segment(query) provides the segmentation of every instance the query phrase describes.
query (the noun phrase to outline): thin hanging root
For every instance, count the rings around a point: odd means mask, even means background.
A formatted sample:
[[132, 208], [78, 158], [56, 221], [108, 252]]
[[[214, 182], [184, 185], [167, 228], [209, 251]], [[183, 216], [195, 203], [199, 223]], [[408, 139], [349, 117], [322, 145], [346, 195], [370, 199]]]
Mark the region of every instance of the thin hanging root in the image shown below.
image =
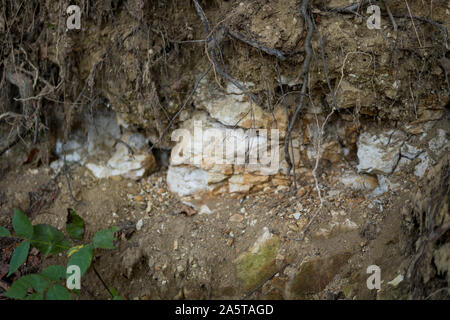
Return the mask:
[[324, 135], [325, 127], [331, 117], [334, 113], [336, 109], [332, 109], [330, 113], [329, 113], [321, 126], [319, 126], [318, 120], [316, 114], [316, 123], [319, 130], [319, 134], [317, 143], [315, 165], [312, 173], [315, 183], [315, 187], [318, 195], [319, 201], [319, 206], [303, 230], [299, 238], [294, 240], [302, 241], [305, 237], [306, 233], [311, 225], [315, 220], [317, 216], [321, 213], [324, 207], [325, 200], [323, 199], [318, 181], [317, 172], [321, 157], [322, 151], [322, 140]]
[[322, 37], [315, 23], [314, 19], [312, 20], [315, 30], [317, 31], [319, 38], [321, 50], [321, 56], [323, 63], [324, 72], [328, 87], [330, 91], [333, 101], [333, 106], [335, 111], [339, 111], [339, 109], [337, 105], [336, 99], [334, 91], [331, 86], [331, 84], [329, 78], [327, 65], [325, 55], [325, 51]]
[[276, 57], [281, 60], [285, 60], [287, 56], [283, 53], [277, 50], [265, 47], [259, 44], [258, 42], [250, 40], [246, 38], [242, 35], [236, 32], [229, 30], [228, 29], [228, 34], [237, 39], [253, 47], [270, 55], [274, 55]]
[[4, 140], [0, 140], [0, 155], [1, 155], [18, 142], [21, 137], [31, 125], [27, 122], [30, 117], [32, 109], [32, 105], [30, 101], [27, 100], [27, 98], [31, 97], [33, 92], [32, 85], [32, 81], [24, 74], [20, 72], [15, 72], [11, 69], [6, 71], [6, 79], [12, 84], [19, 88], [19, 92], [21, 99], [25, 99], [22, 101], [22, 114], [20, 115], [10, 112], [0, 115], [0, 119], [10, 117], [16, 117], [19, 121], [16, 122], [15, 127], [11, 133], [11, 135]]
[[[438, 28], [442, 31], [444, 39], [444, 43], [442, 53], [443, 61], [442, 65], [444, 69], [444, 73], [447, 86], [447, 89], [450, 93], [450, 80], [449, 80], [447, 67], [445, 61], [446, 52], [449, 48], [448, 41], [448, 32], [447, 28], [443, 25], [433, 20], [420, 16], [413, 16], [410, 11], [408, 6], [409, 15], [395, 15], [391, 13], [389, 7], [386, 5], [387, 10], [389, 18], [393, 24], [394, 30], [398, 28], [397, 24], [394, 18], [403, 18], [425, 22], [430, 24]], [[363, 1], [356, 2], [347, 6], [333, 9], [330, 11], [344, 14], [349, 13], [354, 14], [360, 17], [365, 18], [355, 11], [360, 5], [364, 5], [371, 1], [367, 0], [361, 0]], [[392, 41], [388, 38], [385, 35], [381, 30], [378, 30], [381, 35], [389, 42], [394, 50], [396, 50], [396, 45], [393, 45]], [[417, 29], [416, 32], [417, 35]]]
[[395, 19], [392, 14], [388, 5], [385, 0], [383, 0], [383, 3], [385, 6], [390, 19], [394, 29], [394, 31], [396, 34], [398, 30], [398, 26], [395, 20]]
[[446, 64], [446, 50], [449, 50], [448, 39], [448, 32], [447, 28], [443, 25], [437, 22], [427, 18], [419, 16], [399, 15], [393, 15], [393, 17], [400, 18], [409, 18], [420, 21], [425, 22], [434, 26], [438, 28], [442, 31], [444, 40], [444, 44], [442, 50], [442, 55], [443, 59], [442, 66], [444, 70], [444, 73], [448, 91], [450, 94], [450, 83], [448, 75], [448, 70]]
[[[303, 0], [301, 8], [301, 13], [307, 27], [307, 34], [304, 45], [305, 49], [306, 55], [302, 68], [301, 72], [298, 79], [303, 79], [302, 89], [300, 95], [300, 101], [290, 122], [288, 127], [287, 132], [285, 143], [285, 158], [288, 164], [287, 174], [288, 178], [294, 164], [292, 163], [289, 151], [290, 142], [292, 138], [292, 131], [296, 123], [296, 120], [300, 111], [303, 109], [307, 86], [307, 79], [309, 72], [309, 68], [312, 56], [311, 40], [312, 36], [314, 30], [312, 20], [309, 14], [309, 0]], [[296, 187], [296, 178], [294, 174], [294, 187]]]
[[16, 144], [20, 139], [21, 135], [23, 135], [24, 131], [24, 129], [19, 124], [19, 127], [15, 130], [11, 134], [7, 139], [0, 141], [0, 156]]
[[[224, 71], [222, 69], [219, 65], [214, 48], [216, 47], [220, 53], [220, 48], [214, 35], [211, 36], [210, 34], [208, 21], [202, 8], [197, 1], [198, 0], [193, 0], [196, 10], [202, 22], [205, 33], [207, 37], [207, 40], [205, 44], [207, 48], [207, 52], [214, 66], [214, 70], [222, 77], [233, 84], [245, 94], [246, 94], [256, 103], [258, 103], [257, 97], [236, 80], [229, 75]], [[212, 43], [215, 45], [208, 45]]]

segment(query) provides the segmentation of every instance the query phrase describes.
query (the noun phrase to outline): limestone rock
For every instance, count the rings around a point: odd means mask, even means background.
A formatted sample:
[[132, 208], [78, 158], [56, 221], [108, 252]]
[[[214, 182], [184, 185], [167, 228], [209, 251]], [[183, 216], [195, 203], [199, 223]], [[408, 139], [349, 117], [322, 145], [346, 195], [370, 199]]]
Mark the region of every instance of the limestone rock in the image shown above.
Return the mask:
[[[243, 128], [271, 128], [274, 123], [272, 114], [264, 110], [246, 97], [235, 85], [228, 83], [225, 93], [220, 90], [213, 84], [211, 84], [206, 80], [202, 80], [194, 97], [194, 104], [200, 109], [204, 109], [208, 112], [210, 116], [224, 125], [229, 126], [237, 126]], [[274, 113], [275, 118], [279, 129], [284, 132], [287, 125], [286, 113], [279, 107]], [[253, 84], [249, 83], [244, 83], [247, 87], [251, 88]]]
[[[137, 180], [143, 177], [147, 173], [157, 168], [157, 163], [152, 153], [147, 152], [144, 148], [148, 145], [148, 140], [138, 133], [130, 133], [122, 136], [121, 140], [125, 143], [117, 143], [115, 152], [106, 164], [99, 162], [90, 162], [85, 165], [97, 178], [106, 178], [116, 176]], [[129, 147], [133, 149], [134, 154], [130, 153]]]
[[[279, 172], [279, 141], [276, 136], [269, 136], [257, 133], [253, 130], [245, 130], [241, 128], [229, 128], [211, 118], [205, 111], [194, 112], [190, 119], [184, 121], [179, 131], [175, 132], [171, 138], [178, 142], [171, 154], [170, 164], [168, 174], [169, 189], [181, 196], [191, 195], [205, 191], [240, 193], [248, 193], [253, 186], [265, 183], [269, 180], [269, 176]], [[196, 183], [192, 183], [191, 179], [196, 179]], [[228, 184], [228, 188], [222, 187]]]
[[73, 132], [65, 144], [60, 141], [56, 143], [56, 153], [61, 159], [52, 163], [51, 167], [56, 171], [60, 169], [64, 162], [64, 157], [66, 162], [76, 162], [86, 166], [97, 179], [121, 176], [125, 178], [137, 180], [141, 178], [147, 173], [156, 169], [157, 165], [156, 161], [152, 153], [147, 151], [148, 139], [140, 133], [130, 131], [125, 129], [125, 133], [121, 134], [120, 129], [120, 123], [114, 112], [107, 110], [99, 110], [91, 117], [87, 117], [87, 138], [81, 130]]
[[419, 177], [419, 178], [423, 177], [430, 164], [431, 159], [430, 158], [428, 154], [426, 152], [419, 155], [418, 158], [420, 161], [420, 163], [415, 166], [414, 172], [415, 176]]
[[243, 283], [245, 291], [251, 291], [260, 285], [260, 284], [277, 270], [276, 261], [276, 256], [280, 245], [278, 237], [270, 233], [268, 229], [264, 227], [264, 231], [249, 251], [238, 257], [234, 262], [236, 266], [237, 274], [238, 277]]
[[357, 168], [359, 172], [382, 174], [391, 174], [395, 168], [400, 158], [400, 150], [407, 136], [402, 131], [396, 130], [387, 130], [389, 131], [379, 133], [369, 132], [365, 132], [360, 135], [357, 145], [358, 149], [357, 154], [359, 161]]
[[428, 142], [428, 145], [431, 151], [439, 157], [440, 157], [441, 154], [445, 154], [449, 150], [450, 146], [449, 142], [447, 138], [448, 134], [445, 130], [439, 129], [438, 128], [437, 135]]
[[422, 150], [408, 143], [406, 143], [402, 146], [401, 151], [401, 156], [411, 160], [415, 159], [419, 154], [423, 152]]
[[196, 193], [210, 190], [208, 183], [208, 172], [202, 169], [193, 168], [189, 167], [178, 167], [170, 166], [168, 170], [167, 177], [167, 181], [168, 187], [170, 191], [177, 194], [182, 197]]
[[247, 174], [239, 175], [234, 175], [228, 180], [229, 182], [230, 192], [248, 192], [251, 188], [252, 186], [256, 184], [260, 184], [268, 181], [269, 180], [269, 176], [263, 176], [246, 173]]

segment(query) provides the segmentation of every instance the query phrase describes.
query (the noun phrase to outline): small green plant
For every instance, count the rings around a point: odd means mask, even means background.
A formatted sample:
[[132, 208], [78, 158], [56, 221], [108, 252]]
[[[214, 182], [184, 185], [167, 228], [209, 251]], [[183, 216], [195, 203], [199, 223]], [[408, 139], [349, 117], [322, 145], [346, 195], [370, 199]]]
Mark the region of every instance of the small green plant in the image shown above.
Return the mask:
[[[83, 244], [76, 244], [83, 240], [85, 225], [83, 220], [73, 209], [68, 209], [66, 228], [69, 240], [61, 231], [47, 224], [32, 225], [27, 216], [15, 208], [13, 220], [13, 227], [15, 234], [15, 238], [21, 240], [11, 258], [8, 276], [12, 275], [26, 260], [31, 246], [35, 247], [45, 256], [66, 252], [68, 258], [67, 267], [59, 265], [50, 266], [46, 268], [39, 274], [32, 274], [21, 277], [13, 283], [5, 295], [9, 298], [23, 300], [72, 300], [72, 294], [61, 283], [67, 279], [67, 271], [69, 266], [78, 266], [82, 277], [91, 265], [94, 249], [114, 249], [115, 232], [119, 231], [119, 227], [112, 227], [108, 229], [97, 231], [91, 243]], [[0, 237], [13, 237], [6, 228], [0, 227]], [[115, 300], [121, 299], [114, 289], [110, 287], [109, 292]], [[72, 290], [77, 294], [77, 290]]]

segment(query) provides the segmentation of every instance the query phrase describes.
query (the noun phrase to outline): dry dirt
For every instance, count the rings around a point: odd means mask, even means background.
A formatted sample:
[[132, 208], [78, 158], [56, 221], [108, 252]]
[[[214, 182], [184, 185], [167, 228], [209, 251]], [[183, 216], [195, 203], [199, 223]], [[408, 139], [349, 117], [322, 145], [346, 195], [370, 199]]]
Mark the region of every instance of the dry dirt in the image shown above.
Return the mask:
[[[292, 298], [286, 290], [287, 284], [302, 262], [315, 258], [328, 257], [337, 253], [348, 252], [350, 260], [340, 267], [325, 288], [307, 297], [326, 299], [372, 299], [377, 297], [376, 291], [367, 290], [365, 269], [372, 263], [381, 267], [384, 284], [393, 279], [404, 269], [411, 250], [402, 212], [423, 197], [421, 193], [415, 194], [419, 180], [409, 177], [399, 194], [386, 194], [376, 199], [376, 205], [369, 209], [375, 199], [341, 187], [336, 181], [340, 168], [322, 175], [320, 182], [328, 190], [336, 190], [335, 195], [327, 197], [329, 203], [328, 212], [338, 212], [338, 220], [350, 219], [360, 226], [355, 230], [340, 232], [328, 237], [316, 236], [315, 232], [334, 219], [330, 214], [319, 217], [312, 225], [303, 242], [298, 240], [299, 232], [319, 204], [310, 171], [303, 174], [307, 178], [300, 182], [301, 192], [282, 188], [268, 192], [257, 192], [241, 198], [229, 197], [206, 201], [213, 212], [189, 216], [183, 213], [183, 205], [167, 191], [164, 170], [137, 182], [119, 179], [96, 179], [84, 168], [75, 166], [70, 169], [71, 188], [74, 196], [79, 202], [74, 202], [68, 190], [66, 178], [62, 175], [54, 177], [49, 169], [22, 164], [28, 155], [22, 145], [17, 145], [2, 160], [0, 223], [7, 226], [11, 224], [13, 207], [31, 213], [32, 223], [48, 223], [64, 230], [68, 208], [74, 209], [87, 223], [87, 240], [97, 231], [114, 225], [122, 227], [116, 250], [99, 252], [94, 259], [94, 265], [106, 283], [113, 286], [127, 299], [209, 299], [230, 298], [285, 299]], [[257, 290], [246, 292], [236, 274], [233, 261], [252, 246], [265, 226], [281, 239], [281, 244], [276, 260], [276, 271], [271, 279], [263, 282]], [[83, 280], [82, 299], [108, 299], [109, 295], [96, 275], [91, 270]], [[52, 257], [46, 259], [41, 267], [54, 263], [65, 263], [65, 258]], [[388, 298], [406, 297], [407, 293], [388, 293]], [[142, 230], [136, 230], [136, 225], [141, 218], [143, 222]], [[293, 216], [294, 212], [302, 212], [298, 221]], [[448, 155], [442, 161], [448, 171]], [[405, 175], [398, 175], [398, 181], [405, 180]], [[378, 298], [385, 297], [382, 290]], [[433, 174], [440, 175], [440, 168]]]

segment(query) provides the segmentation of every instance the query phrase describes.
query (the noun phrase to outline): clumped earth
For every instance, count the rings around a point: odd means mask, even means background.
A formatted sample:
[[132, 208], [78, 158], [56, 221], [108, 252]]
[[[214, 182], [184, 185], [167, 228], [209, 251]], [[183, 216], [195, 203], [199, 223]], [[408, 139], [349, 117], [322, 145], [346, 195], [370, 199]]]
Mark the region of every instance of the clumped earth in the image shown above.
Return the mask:
[[[0, 10], [0, 76], [0, 225], [11, 229], [14, 207], [23, 210], [34, 223], [47, 223], [64, 230], [68, 208], [72, 208], [87, 222], [86, 238], [91, 238], [97, 231], [115, 225], [121, 227], [115, 250], [97, 252], [93, 264], [99, 276], [91, 269], [82, 280], [81, 299], [110, 299], [104, 284], [111, 285], [126, 299], [449, 299], [450, 294], [449, 133], [448, 31], [450, 6], [447, 1], [420, 2], [404, 1], [376, 1], [382, 10], [382, 30], [367, 29], [365, 1], [357, 14], [345, 11], [348, 1], [310, 1], [310, 11], [317, 29], [311, 40], [312, 53], [306, 102], [291, 133], [297, 189], [293, 184], [293, 174], [286, 176], [287, 163], [284, 157], [284, 134], [300, 100], [301, 80], [298, 76], [305, 60], [306, 27], [300, 10], [302, 1], [198, 1], [218, 44], [215, 52], [228, 79], [215, 67], [199, 80], [213, 62], [202, 21], [193, 1], [77, 1], [82, 11], [82, 30], [65, 30], [67, 1], [28, 1], [20, 6], [13, 1], [3, 0]], [[189, 125], [198, 116], [212, 126], [229, 129], [274, 126], [282, 130], [280, 170], [267, 179], [238, 167], [216, 167], [174, 163], [170, 158], [172, 130]], [[44, 258], [37, 250], [31, 251], [26, 263], [12, 277], [6, 277], [15, 240], [0, 238], [0, 295], [21, 275], [37, 272], [48, 265], [67, 262], [63, 256]], [[199, 172], [216, 178], [195, 192], [183, 185], [190, 173]], [[367, 266], [380, 266], [382, 283], [380, 291], [367, 289]], [[188, 172], [174, 184], [172, 171]], [[250, 91], [246, 92], [230, 85], [230, 77]], [[113, 171], [123, 164], [133, 167], [121, 171]], [[335, 97], [339, 110], [331, 113]], [[229, 124], [242, 116], [245, 121]]]

